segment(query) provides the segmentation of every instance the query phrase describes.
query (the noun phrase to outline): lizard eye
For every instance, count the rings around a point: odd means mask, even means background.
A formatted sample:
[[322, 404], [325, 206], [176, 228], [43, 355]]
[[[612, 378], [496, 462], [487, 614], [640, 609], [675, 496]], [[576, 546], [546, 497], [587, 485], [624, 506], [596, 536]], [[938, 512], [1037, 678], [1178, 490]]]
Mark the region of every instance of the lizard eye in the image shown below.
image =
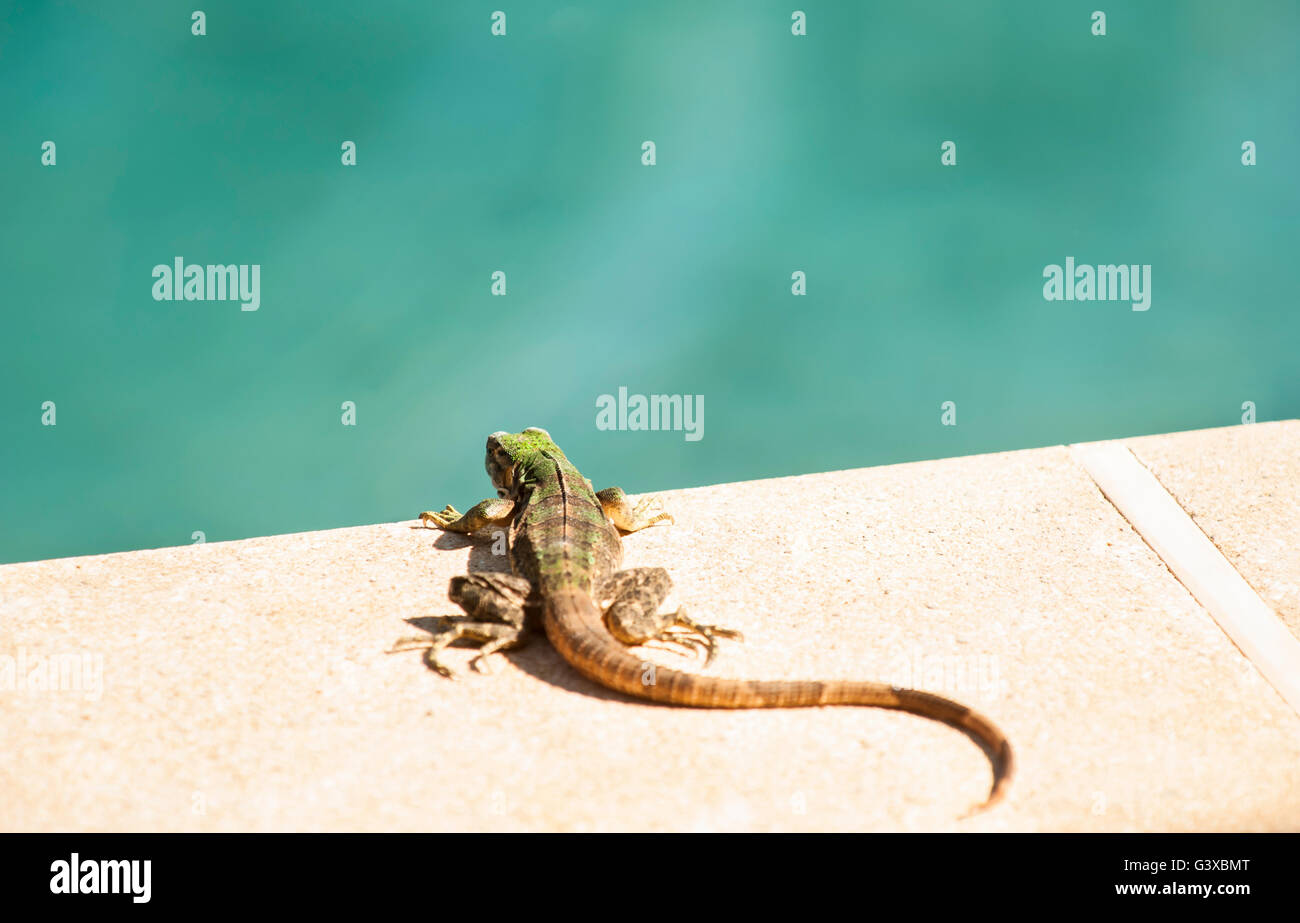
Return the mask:
[[497, 494], [499, 498], [506, 498], [508, 492], [503, 488], [497, 488]]
[[528, 433], [537, 433], [542, 435], [548, 439], [551, 439], [549, 432], [542, 428], [538, 427], [529, 427], [522, 431]]

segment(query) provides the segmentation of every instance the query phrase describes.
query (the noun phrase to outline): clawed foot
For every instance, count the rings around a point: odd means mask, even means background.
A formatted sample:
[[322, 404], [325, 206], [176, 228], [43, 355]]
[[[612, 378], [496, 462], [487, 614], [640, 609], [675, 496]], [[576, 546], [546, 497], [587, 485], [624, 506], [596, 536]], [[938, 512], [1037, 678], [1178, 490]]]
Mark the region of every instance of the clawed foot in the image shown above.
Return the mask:
[[743, 635], [737, 631], [716, 626], [697, 623], [686, 614], [686, 610], [682, 608], [676, 614], [674, 624], [657, 636], [655, 640], [668, 644], [676, 644], [686, 648], [692, 654], [704, 653], [704, 667], [710, 666], [716, 656], [718, 639], [725, 639], [743, 642]]
[[[475, 672], [486, 674], [493, 672], [490, 656], [495, 652], [520, 645], [526, 637], [520, 625], [504, 622], [493, 622], [449, 618], [444, 620], [441, 627], [430, 635], [402, 638], [394, 644], [389, 653], [414, 650], [424, 650], [423, 660], [428, 667], [446, 678], [456, 678], [454, 672], [439, 660], [439, 653], [448, 646], [463, 639], [481, 644], [478, 653], [470, 663]], [[476, 585], [481, 592], [485, 585], [499, 584], [516, 579], [504, 574], [489, 578], [480, 578]], [[480, 606], [483, 602], [483, 592], [474, 597]], [[522, 607], [519, 611], [519, 622], [523, 620]], [[461, 578], [467, 582], [474, 578]]]
[[422, 512], [419, 516], [420, 521], [428, 528], [428, 523], [432, 522], [436, 528], [445, 529], [448, 525], [464, 517], [449, 503], [441, 512], [437, 513], [429, 511]]
[[[435, 635], [431, 637], [407, 637], [397, 640], [387, 653], [396, 653], [413, 650], [424, 650], [423, 661], [431, 669], [448, 679], [455, 679], [457, 674], [439, 660], [438, 654], [451, 641], [443, 641], [441, 635]], [[447, 634], [458, 634], [454, 631]]]
[[652, 496], [643, 499], [636, 504], [632, 511], [633, 521], [638, 524], [638, 528], [645, 528], [663, 522], [675, 524], [674, 516], [664, 511], [662, 501], [657, 497]]

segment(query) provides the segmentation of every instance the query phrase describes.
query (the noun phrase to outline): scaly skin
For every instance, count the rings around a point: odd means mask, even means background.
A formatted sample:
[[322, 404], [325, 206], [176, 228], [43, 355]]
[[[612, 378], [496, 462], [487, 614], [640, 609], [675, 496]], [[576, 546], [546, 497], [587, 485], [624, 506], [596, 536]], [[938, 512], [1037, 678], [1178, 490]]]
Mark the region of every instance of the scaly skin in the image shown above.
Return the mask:
[[406, 639], [393, 649], [426, 648], [429, 666], [450, 676], [435, 655], [449, 643], [465, 637], [486, 642], [474, 666], [485, 669], [487, 653], [522, 643], [528, 633], [527, 613], [539, 610], [546, 636], [565, 660], [588, 679], [635, 697], [665, 704], [713, 708], [750, 708], [855, 705], [897, 709], [941, 721], [967, 732], [985, 748], [994, 767], [991, 794], [976, 810], [991, 807], [1005, 796], [1015, 764], [1008, 740], [988, 718], [956, 702], [930, 693], [871, 682], [843, 681], [763, 681], [722, 679], [651, 665], [632, 655], [626, 647], [655, 640], [705, 652], [707, 665], [714, 656], [717, 638], [740, 638], [736, 632], [694, 622], [685, 612], [657, 612], [671, 582], [660, 567], [621, 571], [622, 544], [618, 529], [629, 532], [672, 519], [666, 514], [649, 512], [646, 502], [632, 509], [617, 487], [597, 494], [545, 431], [533, 427], [517, 434], [494, 433], [488, 438], [486, 468], [499, 494], [462, 516], [449, 506], [441, 513], [423, 513], [421, 519], [445, 530], [467, 533], [508, 525], [510, 559], [514, 575], [486, 574], [453, 579], [450, 596], [467, 610], [470, 619], [431, 638]]

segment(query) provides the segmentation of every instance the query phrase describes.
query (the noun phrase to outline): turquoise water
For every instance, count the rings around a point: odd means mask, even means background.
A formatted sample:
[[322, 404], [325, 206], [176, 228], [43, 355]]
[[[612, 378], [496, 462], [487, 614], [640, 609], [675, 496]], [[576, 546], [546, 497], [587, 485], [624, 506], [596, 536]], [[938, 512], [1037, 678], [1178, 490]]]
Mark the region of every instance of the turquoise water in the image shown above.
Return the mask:
[[[522, 4], [508, 11], [506, 36], [491, 36], [491, 3], [224, 3], [207, 7], [206, 36], [191, 35], [190, 11], [162, 3], [0, 3], [0, 299], [0, 562], [188, 543], [401, 519], [451, 501], [463, 509], [490, 493], [481, 465], [489, 431], [544, 425], [594, 481], [642, 491], [1236, 423], [1251, 400], [1261, 421], [1300, 416], [1296, 282], [1300, 69], [1297, 3], [1153, 3], [1111, 10], [1104, 38], [1091, 35], [1088, 8], [1044, 3], [820, 4], [808, 10], [808, 35], [791, 36], [791, 3], [740, 2]], [[1150, 310], [1121, 301], [1045, 301], [1043, 268], [1066, 261], [1151, 265]], [[639, 394], [704, 395], [703, 439], [672, 431], [598, 430], [596, 400], [622, 387]], [[260, 266], [260, 308], [242, 312], [238, 301], [154, 300], [154, 266], [185, 262]], [[943, 141], [956, 142], [956, 166], [939, 163]], [[956, 402], [956, 426], [941, 425], [942, 402]], [[1257, 165], [1241, 165], [1244, 140], [1257, 144]], [[791, 294], [793, 271], [806, 272], [806, 296]], [[656, 165], [642, 165], [642, 141], [656, 142]], [[356, 142], [356, 166], [340, 163], [345, 140]], [[491, 294], [494, 271], [506, 272], [506, 295]], [[41, 164], [44, 141], [56, 142], [54, 166]], [[343, 426], [343, 402], [355, 402], [355, 426]]]

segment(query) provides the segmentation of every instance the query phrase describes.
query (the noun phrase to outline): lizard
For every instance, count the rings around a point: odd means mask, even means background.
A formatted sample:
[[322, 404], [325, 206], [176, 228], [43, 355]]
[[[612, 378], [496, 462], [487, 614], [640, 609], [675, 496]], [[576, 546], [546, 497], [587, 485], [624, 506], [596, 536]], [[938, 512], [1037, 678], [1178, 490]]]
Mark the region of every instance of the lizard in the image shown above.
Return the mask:
[[453, 577], [448, 597], [467, 613], [435, 633], [397, 640], [390, 652], [423, 649], [425, 665], [450, 679], [454, 674], [437, 656], [448, 645], [465, 639], [482, 645], [470, 666], [480, 672], [490, 672], [488, 657], [495, 652], [518, 647], [541, 627], [553, 647], [577, 672], [600, 685], [652, 703], [709, 708], [773, 708], [851, 705], [896, 709], [937, 720], [967, 733], [987, 752], [994, 772], [989, 797], [969, 813], [989, 808], [1003, 799], [1015, 769], [1009, 739], [985, 716], [957, 702], [929, 692], [868, 681], [765, 681], [722, 678], [646, 664], [627, 649], [653, 641], [676, 645], [712, 664], [720, 639], [743, 640], [739, 632], [696, 621], [683, 606], [672, 612], [659, 612], [673, 582], [663, 567], [621, 569], [623, 552], [621, 535], [674, 520], [654, 498], [633, 505], [620, 487], [596, 491], [543, 428], [530, 427], [518, 433], [495, 432], [487, 437], [485, 467], [497, 494], [462, 514], [449, 505], [440, 512], [420, 513], [420, 525], [455, 533], [505, 532], [512, 573], [482, 572]]

